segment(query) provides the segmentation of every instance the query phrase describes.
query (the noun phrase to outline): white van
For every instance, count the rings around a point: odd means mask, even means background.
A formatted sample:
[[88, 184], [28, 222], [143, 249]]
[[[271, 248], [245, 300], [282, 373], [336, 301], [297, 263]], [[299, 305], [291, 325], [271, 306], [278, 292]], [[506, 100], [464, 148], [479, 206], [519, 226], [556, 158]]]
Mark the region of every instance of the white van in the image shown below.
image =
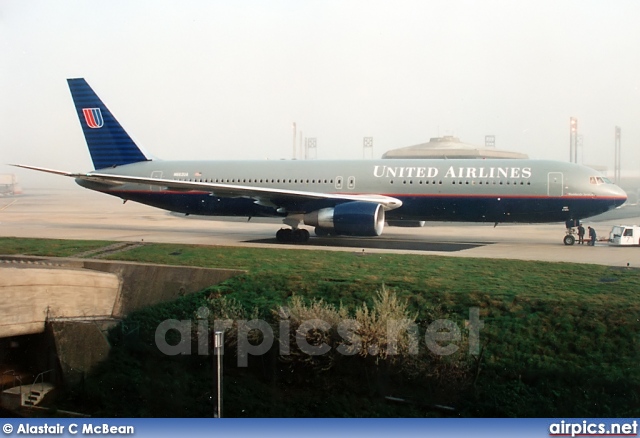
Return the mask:
[[640, 226], [627, 226], [622, 225], [618, 226], [613, 226], [609, 236], [609, 241], [611, 245], [640, 245]]

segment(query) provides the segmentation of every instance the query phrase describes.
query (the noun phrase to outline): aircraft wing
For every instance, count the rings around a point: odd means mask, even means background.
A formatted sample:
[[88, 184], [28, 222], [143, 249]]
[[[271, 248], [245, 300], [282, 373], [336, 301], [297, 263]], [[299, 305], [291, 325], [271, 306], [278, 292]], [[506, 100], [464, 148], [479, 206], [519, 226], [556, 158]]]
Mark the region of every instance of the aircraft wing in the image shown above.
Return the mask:
[[400, 207], [403, 203], [398, 199], [384, 195], [370, 194], [336, 194], [284, 189], [205, 182], [184, 181], [168, 179], [120, 175], [94, 172], [86, 173], [74, 173], [24, 165], [14, 165], [14, 166], [96, 182], [112, 185], [121, 185], [129, 183], [151, 185], [173, 190], [208, 192], [220, 197], [242, 197], [254, 199], [256, 203], [266, 206], [277, 207], [308, 201], [321, 200], [334, 201], [338, 203], [348, 201], [358, 201], [376, 203], [382, 205], [385, 210], [392, 210]]

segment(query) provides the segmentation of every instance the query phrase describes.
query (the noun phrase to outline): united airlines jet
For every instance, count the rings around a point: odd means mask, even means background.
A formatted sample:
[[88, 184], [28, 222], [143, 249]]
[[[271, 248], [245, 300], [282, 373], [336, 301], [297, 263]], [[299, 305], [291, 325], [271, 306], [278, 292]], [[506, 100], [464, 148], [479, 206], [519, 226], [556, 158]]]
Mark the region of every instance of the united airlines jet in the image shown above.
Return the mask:
[[505, 222], [539, 223], [578, 220], [605, 212], [623, 204], [627, 198], [625, 192], [594, 170], [580, 165], [558, 161], [510, 159], [407, 159], [352, 161], [300, 161], [292, 160], [270, 161], [165, 161], [149, 157], [134, 142], [84, 79], [67, 79], [95, 170], [82, 174], [24, 165], [16, 166], [72, 177], [81, 187], [175, 212], [198, 215], [255, 217], [260, 216], [282, 217], [287, 227], [279, 230], [276, 235], [279, 241], [304, 242], [309, 239], [309, 231], [300, 225], [314, 226], [315, 236], [341, 235], [379, 236], [385, 225], [422, 226], [426, 221]]

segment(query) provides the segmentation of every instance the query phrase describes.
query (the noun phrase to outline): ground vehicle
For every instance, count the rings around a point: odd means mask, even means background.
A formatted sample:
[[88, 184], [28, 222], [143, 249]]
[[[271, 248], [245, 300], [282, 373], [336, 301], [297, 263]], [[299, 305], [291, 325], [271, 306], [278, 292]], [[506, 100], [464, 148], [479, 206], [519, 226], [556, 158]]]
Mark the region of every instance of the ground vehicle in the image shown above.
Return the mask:
[[20, 194], [21, 190], [17, 182], [17, 178], [12, 174], [0, 174], [0, 195], [11, 195]]
[[609, 241], [611, 245], [618, 245], [622, 246], [635, 245], [640, 245], [640, 226], [632, 226], [620, 225], [618, 226], [613, 226], [609, 236]]

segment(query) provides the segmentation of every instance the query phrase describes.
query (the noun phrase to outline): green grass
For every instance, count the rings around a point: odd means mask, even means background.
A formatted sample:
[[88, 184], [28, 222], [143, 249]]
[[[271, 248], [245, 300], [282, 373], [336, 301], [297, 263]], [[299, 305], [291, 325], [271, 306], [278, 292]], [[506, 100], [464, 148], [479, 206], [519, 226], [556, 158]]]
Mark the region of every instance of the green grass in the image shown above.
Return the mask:
[[60, 257], [71, 257], [83, 252], [104, 247], [113, 242], [99, 241], [85, 241], [63, 240], [39, 239], [23, 239], [0, 237], [0, 254], [9, 255], [53, 256]]
[[[210, 371], [200, 357], [177, 359], [157, 356], [152, 339], [156, 325], [165, 318], [187, 319], [211, 294], [233, 297], [249, 310], [257, 306], [263, 318], [270, 318], [273, 310], [294, 294], [355, 308], [365, 302], [370, 304], [383, 283], [408, 302], [423, 328], [436, 315], [442, 315], [462, 325], [471, 307], [478, 307], [486, 327], [479, 333], [485, 351], [475, 385], [449, 387], [441, 381], [391, 374], [380, 377], [380, 369], [367, 363], [347, 360], [329, 375], [313, 376], [308, 370], [297, 368], [293, 376], [286, 375], [276, 358], [263, 359], [248, 370], [230, 369], [227, 413], [232, 416], [334, 416], [410, 416], [434, 414], [419, 404], [399, 406], [384, 403], [383, 392], [439, 403], [452, 403], [463, 416], [636, 416], [640, 414], [640, 270], [578, 264], [405, 255], [298, 250], [233, 248], [189, 245], [150, 244], [113, 255], [109, 259], [194, 266], [245, 269], [249, 273], [177, 302], [158, 306], [133, 314], [128, 322], [140, 325], [140, 337], [134, 343], [112, 333], [113, 358], [99, 369], [87, 385], [98, 393], [106, 388], [98, 382], [127, 382], [129, 388], [145, 388], [150, 374], [162, 379], [177, 372], [176, 385], [164, 382], [161, 386], [167, 393], [175, 393], [180, 407], [171, 408], [174, 415], [208, 415], [210, 405], [200, 410], [188, 404], [180, 387], [189, 388], [206, 400], [210, 385]], [[108, 243], [1, 239], [0, 253], [66, 256]], [[144, 412], [134, 406], [141, 403], [136, 389], [137, 401], [123, 404], [93, 395], [91, 405], [99, 415], [141, 415], [162, 416], [171, 412], [150, 401], [161, 394], [144, 394]], [[254, 392], [258, 397], [247, 406], [246, 393]], [[331, 400], [317, 406], [312, 400]], [[207, 381], [196, 391], [198, 379]]]

